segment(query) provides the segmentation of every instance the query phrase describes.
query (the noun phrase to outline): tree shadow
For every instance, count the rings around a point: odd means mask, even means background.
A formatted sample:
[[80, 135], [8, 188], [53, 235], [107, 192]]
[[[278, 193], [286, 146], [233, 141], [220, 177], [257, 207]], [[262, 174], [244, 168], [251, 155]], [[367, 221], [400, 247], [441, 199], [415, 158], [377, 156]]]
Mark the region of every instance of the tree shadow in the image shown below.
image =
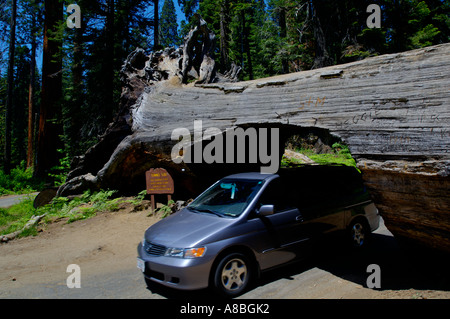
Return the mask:
[[220, 298], [215, 294], [209, 289], [189, 290], [190, 291], [183, 290], [179, 290], [159, 284], [150, 280], [146, 280], [147, 288], [152, 294], [157, 294], [164, 297], [168, 299], [179, 300], [214, 300]]
[[378, 290], [405, 290], [409, 289], [422, 290], [435, 290], [450, 291], [450, 263], [448, 254], [408, 244], [400, 243], [392, 236], [374, 233], [371, 238], [370, 245], [363, 250], [356, 250], [349, 248], [341, 241], [336, 241], [316, 246], [312, 255], [306, 262], [301, 262], [298, 267], [292, 266], [281, 269], [268, 276], [267, 281], [273, 281], [283, 278], [288, 278], [315, 267], [319, 268], [345, 280], [353, 282], [367, 288], [367, 280], [374, 270], [368, 270], [369, 265], [374, 264], [380, 266], [380, 280], [381, 286]]

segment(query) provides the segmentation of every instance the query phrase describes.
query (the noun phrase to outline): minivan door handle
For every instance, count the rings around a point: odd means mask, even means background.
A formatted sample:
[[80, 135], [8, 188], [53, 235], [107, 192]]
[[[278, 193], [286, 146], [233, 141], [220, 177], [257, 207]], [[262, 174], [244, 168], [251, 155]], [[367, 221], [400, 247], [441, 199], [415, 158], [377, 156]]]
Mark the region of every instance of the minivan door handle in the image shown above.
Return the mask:
[[302, 215], [299, 215], [295, 217], [295, 220], [299, 222], [303, 222], [304, 220]]

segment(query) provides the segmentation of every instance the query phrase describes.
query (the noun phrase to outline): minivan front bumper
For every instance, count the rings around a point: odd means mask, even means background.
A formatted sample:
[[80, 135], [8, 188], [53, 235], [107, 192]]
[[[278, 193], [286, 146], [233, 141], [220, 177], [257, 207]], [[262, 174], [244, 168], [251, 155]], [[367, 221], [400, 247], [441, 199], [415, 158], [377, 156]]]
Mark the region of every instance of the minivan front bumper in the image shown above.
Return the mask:
[[189, 259], [173, 257], [159, 256], [150, 256], [143, 248], [142, 243], [140, 243], [137, 248], [138, 256], [138, 266], [141, 264], [144, 276], [148, 279], [166, 286], [178, 289], [189, 290], [201, 289], [208, 287], [209, 281], [209, 276], [213, 261], [213, 258], [209, 258], [207, 253], [202, 257]]

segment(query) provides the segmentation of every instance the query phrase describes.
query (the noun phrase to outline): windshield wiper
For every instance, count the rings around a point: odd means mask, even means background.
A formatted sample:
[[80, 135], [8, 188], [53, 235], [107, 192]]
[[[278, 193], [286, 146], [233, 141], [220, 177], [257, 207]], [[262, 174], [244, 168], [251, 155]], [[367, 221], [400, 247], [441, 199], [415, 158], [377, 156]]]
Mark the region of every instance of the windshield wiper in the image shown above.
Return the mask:
[[188, 207], [189, 209], [199, 212], [213, 214], [219, 217], [225, 217], [222, 214], [215, 212], [209, 209], [202, 209], [198, 208]]

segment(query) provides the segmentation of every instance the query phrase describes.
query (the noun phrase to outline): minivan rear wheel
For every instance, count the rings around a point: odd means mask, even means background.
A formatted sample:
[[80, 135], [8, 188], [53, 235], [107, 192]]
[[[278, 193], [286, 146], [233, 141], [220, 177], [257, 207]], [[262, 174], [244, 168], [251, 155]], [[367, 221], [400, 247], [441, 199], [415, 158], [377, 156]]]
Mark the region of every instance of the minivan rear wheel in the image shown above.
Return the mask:
[[352, 246], [359, 249], [367, 246], [368, 238], [369, 240], [370, 230], [368, 224], [364, 220], [358, 219], [353, 222], [350, 226], [350, 237], [352, 244]]
[[248, 287], [252, 273], [251, 265], [249, 259], [244, 254], [238, 253], [230, 253], [222, 258], [215, 269], [213, 282], [214, 288], [217, 292], [228, 297], [235, 297], [242, 293]]

